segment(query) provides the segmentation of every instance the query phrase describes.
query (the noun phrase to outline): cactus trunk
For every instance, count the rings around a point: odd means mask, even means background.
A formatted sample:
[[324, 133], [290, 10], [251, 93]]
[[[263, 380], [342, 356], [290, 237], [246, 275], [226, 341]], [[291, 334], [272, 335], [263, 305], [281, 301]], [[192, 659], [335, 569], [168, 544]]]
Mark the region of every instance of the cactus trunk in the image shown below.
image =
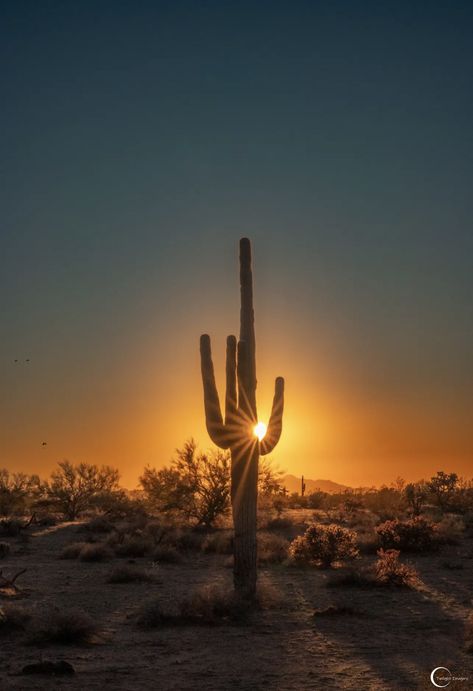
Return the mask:
[[247, 237], [240, 240], [240, 281], [241, 299], [240, 322], [240, 338], [237, 345], [235, 336], [229, 336], [227, 340], [225, 416], [223, 422], [213, 369], [209, 335], [201, 336], [201, 362], [207, 430], [212, 440], [221, 448], [230, 449], [232, 462], [231, 473], [231, 496], [234, 527], [234, 586], [237, 595], [246, 600], [254, 599], [256, 592], [257, 568], [257, 547], [256, 534], [258, 469], [259, 455], [269, 453], [278, 442], [282, 428], [284, 382], [282, 378], [277, 378], [271, 416], [265, 437], [260, 443], [252, 430], [257, 423], [255, 338], [251, 257], [251, 245]]

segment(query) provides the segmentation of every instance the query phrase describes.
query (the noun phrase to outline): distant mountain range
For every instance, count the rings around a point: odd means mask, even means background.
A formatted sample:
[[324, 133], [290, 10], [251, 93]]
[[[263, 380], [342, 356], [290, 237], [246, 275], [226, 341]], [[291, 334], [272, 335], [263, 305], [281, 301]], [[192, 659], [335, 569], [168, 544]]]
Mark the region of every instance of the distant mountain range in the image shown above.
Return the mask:
[[[319, 479], [315, 480], [303, 477], [306, 486], [305, 491], [306, 495], [310, 494], [318, 489], [331, 494], [341, 492], [349, 488], [347, 486], [328, 480]], [[286, 474], [281, 481], [289, 493], [297, 492], [299, 495], [301, 492], [301, 476], [297, 477], [291, 474]]]

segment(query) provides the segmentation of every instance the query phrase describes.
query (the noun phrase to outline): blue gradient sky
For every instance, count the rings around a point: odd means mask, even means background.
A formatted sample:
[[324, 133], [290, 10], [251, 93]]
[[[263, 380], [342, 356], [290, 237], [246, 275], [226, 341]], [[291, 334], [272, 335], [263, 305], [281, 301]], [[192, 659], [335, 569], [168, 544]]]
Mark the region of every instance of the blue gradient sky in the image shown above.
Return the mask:
[[287, 376], [286, 432], [273, 457], [288, 471], [357, 485], [389, 481], [399, 475], [415, 480], [443, 468], [471, 475], [473, 456], [473, 272], [473, 192], [473, 4], [465, 2], [158, 2], [0, 1], [1, 109], [1, 213], [0, 466], [47, 473], [60, 459], [118, 464], [127, 485], [133, 485], [144, 464], [166, 464], [176, 446], [193, 434], [205, 448], [198, 354], [198, 335], [206, 330], [213, 338], [220, 376], [225, 336], [238, 329], [237, 241], [244, 234], [254, 240], [260, 415], [267, 415], [275, 375]]

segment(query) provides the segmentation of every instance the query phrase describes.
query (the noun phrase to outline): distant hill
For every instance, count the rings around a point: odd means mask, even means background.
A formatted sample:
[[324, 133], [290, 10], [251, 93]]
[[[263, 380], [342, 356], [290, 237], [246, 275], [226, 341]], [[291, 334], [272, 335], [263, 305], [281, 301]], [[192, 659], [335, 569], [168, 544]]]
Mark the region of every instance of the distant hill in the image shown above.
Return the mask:
[[[318, 489], [331, 494], [341, 492], [349, 488], [347, 486], [328, 480], [319, 479], [315, 480], [304, 478], [306, 487], [305, 494], [307, 495], [317, 490]], [[301, 490], [301, 478], [290, 474], [284, 475], [281, 481], [288, 491], [290, 493], [296, 492], [300, 494]]]

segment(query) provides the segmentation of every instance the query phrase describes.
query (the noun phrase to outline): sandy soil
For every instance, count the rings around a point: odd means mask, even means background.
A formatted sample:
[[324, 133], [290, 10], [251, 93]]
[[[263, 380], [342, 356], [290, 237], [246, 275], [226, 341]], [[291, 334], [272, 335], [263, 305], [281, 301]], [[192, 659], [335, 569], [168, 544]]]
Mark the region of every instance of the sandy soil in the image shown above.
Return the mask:
[[[116, 558], [99, 564], [57, 559], [63, 545], [82, 539], [75, 525], [65, 524], [36, 532], [27, 546], [22, 548], [11, 538], [12, 552], [0, 565], [7, 575], [25, 567], [29, 570], [17, 581], [28, 593], [19, 603], [32, 611], [42, 612], [54, 608], [80, 607], [100, 623], [104, 640], [92, 646], [27, 645], [22, 635], [0, 638], [0, 691], [35, 689], [114, 690], [243, 690], [370, 689], [434, 689], [429, 676], [434, 667], [445, 666], [456, 676], [470, 677], [468, 681], [451, 682], [448, 689], [473, 689], [473, 656], [464, 651], [464, 623], [472, 610], [473, 540], [465, 540], [458, 546], [445, 547], [440, 555], [409, 558], [421, 574], [422, 584], [418, 590], [362, 589], [352, 587], [326, 588], [327, 572], [276, 565], [261, 569], [260, 581], [279, 593], [280, 605], [257, 614], [251, 624], [165, 627], [158, 630], [139, 630], [133, 622], [133, 614], [147, 599], [160, 596], [164, 602], [182, 598], [198, 586], [208, 583], [231, 583], [231, 572], [222, 555], [191, 555], [183, 564], [154, 566], [157, 583], [108, 584], [106, 580], [113, 567], [127, 560]], [[42, 659], [64, 659], [73, 664], [77, 674], [70, 678], [47, 678], [20, 675], [23, 665]], [[348, 605], [355, 613], [314, 617], [314, 609], [332, 605]], [[447, 560], [461, 562], [462, 568], [452, 570], [444, 567]], [[151, 567], [149, 559], [137, 559], [136, 563]]]

